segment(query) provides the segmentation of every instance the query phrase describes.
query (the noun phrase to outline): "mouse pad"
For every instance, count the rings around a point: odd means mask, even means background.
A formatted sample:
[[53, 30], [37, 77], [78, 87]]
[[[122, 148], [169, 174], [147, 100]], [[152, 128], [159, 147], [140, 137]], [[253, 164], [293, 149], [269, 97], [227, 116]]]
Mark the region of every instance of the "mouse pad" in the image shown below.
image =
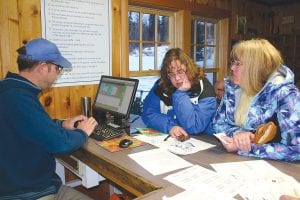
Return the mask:
[[[145, 142], [143, 142], [135, 138], [133, 138], [125, 134], [123, 136], [115, 138], [109, 140], [96, 142], [96, 144], [97, 144], [107, 150], [111, 152], [115, 152], [117, 151], [124, 150], [136, 147], [141, 146], [145, 144]], [[119, 142], [124, 139], [129, 139], [133, 141], [133, 144], [126, 148], [120, 148], [119, 146]]]

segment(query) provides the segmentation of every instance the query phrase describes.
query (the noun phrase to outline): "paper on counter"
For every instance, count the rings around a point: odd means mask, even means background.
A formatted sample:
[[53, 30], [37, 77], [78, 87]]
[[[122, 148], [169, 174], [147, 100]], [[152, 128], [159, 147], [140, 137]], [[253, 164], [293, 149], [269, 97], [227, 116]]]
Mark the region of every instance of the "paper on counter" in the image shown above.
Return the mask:
[[243, 185], [239, 188], [239, 194], [245, 199], [253, 200], [260, 199], [269, 200], [278, 199], [281, 195], [285, 194], [293, 196], [300, 197], [300, 183], [296, 181], [293, 177], [287, 175], [271, 165], [267, 162], [263, 160], [252, 160], [254, 161], [231, 162], [224, 163], [212, 164], [211, 165], [218, 173], [224, 176], [230, 176], [234, 178]]
[[251, 161], [229, 162], [223, 163], [211, 164], [211, 165], [218, 173], [230, 175], [234, 177], [239, 180], [264, 179], [272, 177], [273, 180], [277, 177], [281, 177], [286, 176], [285, 174], [276, 168], [271, 165], [267, 162], [263, 160], [253, 160]]
[[239, 189], [240, 191], [239, 193], [243, 199], [255, 200], [258, 199], [270, 200], [279, 199], [281, 195], [286, 194], [284, 195], [289, 195], [295, 197], [300, 197], [300, 186], [295, 179], [289, 179], [285, 178], [281, 180], [280, 181], [277, 177], [277, 180], [268, 179], [264, 180], [260, 179], [255, 181], [251, 180], [244, 183], [244, 186]]
[[160, 148], [166, 149], [173, 153], [180, 155], [186, 155], [195, 153], [199, 151], [214, 147], [215, 145], [195, 139], [196, 138], [189, 138], [189, 139], [182, 142], [172, 137], [168, 138], [167, 141], [164, 141], [167, 135], [165, 134], [163, 135], [150, 136], [144, 135], [139, 135], [135, 136], [135, 138], [142, 141], [150, 144]]
[[155, 175], [163, 174], [164, 173], [179, 169], [192, 166], [193, 164], [188, 162], [164, 149], [158, 148], [159, 149], [154, 149], [140, 152], [132, 154], [127, 155], [152, 174]]
[[200, 199], [211, 200], [233, 200], [236, 198], [233, 198], [227, 195], [215, 190], [211, 190], [208, 188], [199, 186], [196, 190], [196, 188], [190, 189], [192, 190], [187, 190], [183, 192], [177, 194], [171, 197], [163, 196], [162, 200], [196, 200]]
[[219, 139], [224, 145], [228, 145], [229, 143], [221, 137], [226, 136], [226, 134], [222, 132], [223, 133], [220, 133], [212, 134]]
[[205, 190], [207, 190], [218, 191], [214, 194], [218, 194], [220, 193], [226, 196], [231, 197], [232, 197], [238, 194], [238, 190], [237, 190], [241, 185], [241, 184], [231, 177], [224, 177], [211, 170], [205, 168], [198, 165], [193, 165], [195, 166], [180, 171], [176, 173], [170, 175], [164, 178], [165, 179], [174, 184], [188, 191], [192, 191], [194, 189], [205, 188]]

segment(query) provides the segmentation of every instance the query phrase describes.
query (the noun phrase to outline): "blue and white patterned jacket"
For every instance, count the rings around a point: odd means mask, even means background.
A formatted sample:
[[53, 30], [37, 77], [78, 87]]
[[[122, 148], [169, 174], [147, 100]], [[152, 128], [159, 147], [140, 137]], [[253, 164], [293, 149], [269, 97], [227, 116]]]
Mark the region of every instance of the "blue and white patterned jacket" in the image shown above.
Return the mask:
[[[225, 79], [225, 93], [215, 116], [214, 119], [213, 125], [216, 132], [224, 132], [231, 137], [237, 132], [244, 131], [248, 131], [255, 132], [256, 127], [260, 125], [268, 122], [273, 119], [277, 120], [281, 135], [281, 138], [276, 142], [269, 143], [259, 146], [252, 144], [252, 148], [250, 152], [237, 151], [239, 155], [250, 156], [269, 159], [291, 161], [300, 160], [300, 95], [299, 91], [294, 84], [294, 75], [288, 67], [282, 66], [279, 71], [272, 74], [267, 82], [259, 93], [255, 95], [250, 104], [244, 126], [239, 126], [235, 124], [234, 114], [237, 106], [237, 98], [240, 94], [240, 87], [232, 83], [229, 79]], [[274, 78], [279, 75], [283, 76], [284, 80], [279, 83], [274, 83]]]

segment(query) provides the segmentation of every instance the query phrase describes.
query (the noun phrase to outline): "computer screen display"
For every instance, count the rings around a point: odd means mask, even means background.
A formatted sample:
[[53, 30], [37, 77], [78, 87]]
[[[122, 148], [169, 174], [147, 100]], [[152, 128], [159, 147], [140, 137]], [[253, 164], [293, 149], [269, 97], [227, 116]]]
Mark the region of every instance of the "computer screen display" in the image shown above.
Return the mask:
[[97, 92], [93, 106], [93, 112], [107, 112], [111, 114], [115, 117], [119, 117], [127, 119], [129, 116], [130, 112], [135, 96], [139, 80], [138, 79], [124, 78], [108, 76], [102, 75]]

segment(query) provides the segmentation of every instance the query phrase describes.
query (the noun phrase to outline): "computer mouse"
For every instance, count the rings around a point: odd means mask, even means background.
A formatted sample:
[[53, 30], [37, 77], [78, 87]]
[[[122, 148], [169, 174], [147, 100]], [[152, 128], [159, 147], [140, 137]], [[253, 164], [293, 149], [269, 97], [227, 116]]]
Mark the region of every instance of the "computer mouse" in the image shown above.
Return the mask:
[[127, 148], [128, 147], [133, 143], [132, 140], [126, 139], [124, 139], [119, 142], [119, 147], [122, 148]]

